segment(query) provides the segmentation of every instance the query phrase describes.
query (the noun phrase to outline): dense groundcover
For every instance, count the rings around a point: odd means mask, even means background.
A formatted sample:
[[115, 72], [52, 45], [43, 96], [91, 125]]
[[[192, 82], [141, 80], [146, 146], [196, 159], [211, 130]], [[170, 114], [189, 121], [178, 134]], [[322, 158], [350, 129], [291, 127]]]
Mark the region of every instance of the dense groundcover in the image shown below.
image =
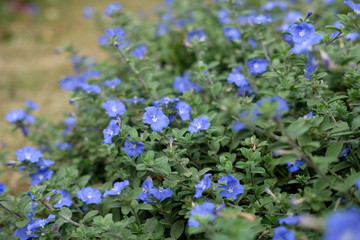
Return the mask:
[[28, 138], [29, 145], [17, 150], [15, 161], [6, 160], [9, 168], [17, 168], [30, 176], [30, 186], [28, 191], [12, 197], [4, 184], [0, 184], [1, 228], [0, 237], [4, 239], [266, 239], [288, 240], [299, 239], [353, 240], [360, 239], [360, 175], [359, 170], [360, 84], [359, 5], [351, 1], [337, 2], [329, 0], [309, 1], [223, 1], [168, 0], [156, 9], [160, 19], [155, 23], [145, 19], [135, 19], [117, 3], [109, 5], [104, 13], [85, 8], [85, 18], [93, 17], [105, 32], [98, 40], [100, 45], [110, 55], [107, 61], [97, 62], [90, 57], [81, 55], [71, 46], [61, 50], [69, 53], [75, 72], [60, 80], [60, 87], [71, 92], [70, 102], [75, 110], [60, 123], [55, 124], [42, 119], [35, 119], [30, 113], [38, 107], [29, 100], [24, 108], [9, 112], [4, 118]]

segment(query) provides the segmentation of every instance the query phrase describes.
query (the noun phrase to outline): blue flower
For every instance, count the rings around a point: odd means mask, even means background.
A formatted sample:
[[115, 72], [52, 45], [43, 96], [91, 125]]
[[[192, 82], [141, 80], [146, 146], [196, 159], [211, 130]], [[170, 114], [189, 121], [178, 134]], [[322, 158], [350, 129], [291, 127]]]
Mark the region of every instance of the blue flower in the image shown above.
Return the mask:
[[350, 148], [346, 147], [346, 149], [345, 147], [341, 153], [340, 153], [338, 157], [341, 158], [345, 157], [350, 151]]
[[37, 229], [33, 230], [29, 230], [27, 229], [28, 225], [25, 225], [24, 227], [16, 229], [14, 233], [14, 236], [19, 236], [19, 239], [22, 240], [27, 240], [29, 238], [36, 238], [39, 236], [35, 234], [36, 230]]
[[249, 83], [246, 77], [242, 74], [240, 72], [238, 69], [239, 68], [234, 68], [230, 74], [229, 75], [227, 79], [228, 82], [230, 83], [234, 83], [236, 86], [241, 87], [245, 87], [249, 85]]
[[90, 19], [93, 15], [93, 11], [92, 7], [88, 6], [87, 6], [83, 8], [83, 18], [86, 19]]
[[218, 19], [221, 24], [230, 24], [231, 22], [231, 17], [230, 19], [231, 13], [227, 10], [225, 9], [221, 9], [217, 11], [217, 13]]
[[236, 28], [232, 27], [225, 27], [223, 28], [224, 36], [227, 38], [234, 41], [235, 40], [239, 40], [241, 39], [241, 35], [240, 31]]
[[161, 187], [158, 189], [154, 189], [153, 187], [150, 191], [150, 194], [156, 199], [160, 201], [162, 201], [167, 198], [172, 196], [173, 194], [172, 190], [169, 187], [165, 189]]
[[42, 155], [41, 151], [33, 148], [29, 146], [27, 146], [21, 149], [16, 150], [17, 160], [22, 161], [28, 161], [34, 163], [39, 161], [42, 156]]
[[73, 146], [73, 144], [72, 143], [64, 142], [58, 142], [54, 145], [58, 148], [59, 148], [59, 149], [64, 151], [65, 150], [71, 149]]
[[359, 239], [360, 233], [360, 210], [357, 208], [351, 208], [347, 209], [338, 210], [330, 214], [327, 218], [325, 226], [325, 232], [323, 240], [335, 240], [344, 239], [355, 240]]
[[109, 80], [104, 81], [103, 85], [107, 87], [109, 87], [113, 88], [119, 84], [121, 83], [121, 79], [117, 78], [113, 78], [115, 79]]
[[295, 240], [295, 236], [293, 231], [289, 230], [285, 227], [283, 226], [281, 226], [274, 229], [274, 235], [272, 239], [273, 240]]
[[84, 80], [74, 76], [68, 75], [70, 76], [66, 76], [60, 79], [60, 87], [65, 90], [69, 90], [74, 91], [79, 89], [81, 84], [85, 81]]
[[101, 88], [97, 85], [92, 85], [85, 82], [85, 83], [80, 84], [81, 89], [82, 89], [88, 93], [94, 93], [99, 94], [101, 92]]
[[157, 27], [155, 35], [159, 37], [167, 34], [169, 30], [168, 31], [168, 26], [164, 23], [159, 23], [157, 26]]
[[251, 24], [262, 24], [272, 22], [272, 19], [269, 17], [264, 15], [260, 15], [254, 16], [256, 15], [250, 15], [248, 18], [248, 22]]
[[236, 199], [238, 195], [244, 192], [244, 186], [240, 184], [240, 181], [232, 175], [230, 174], [227, 176], [223, 176], [218, 180], [218, 184], [223, 183], [225, 183], [225, 185], [221, 185], [216, 188], [221, 189], [225, 189], [219, 192], [220, 195], [227, 198], [228, 199], [232, 197], [233, 197]]
[[65, 123], [67, 127], [66, 128], [63, 132], [63, 135], [65, 135], [69, 133], [73, 129], [77, 122], [77, 118], [73, 117], [67, 117], [69, 118], [65, 118], [64, 123]]
[[213, 221], [215, 218], [216, 217], [215, 206], [213, 203], [206, 202], [204, 203], [196, 206], [192, 209], [190, 213], [191, 215], [188, 221], [188, 226], [191, 227], [200, 227], [200, 222], [197, 220], [201, 219], [204, 220]]
[[312, 111], [308, 113], [303, 117], [310, 118], [308, 117], [313, 117], [313, 112]]
[[281, 10], [286, 10], [288, 7], [287, 2], [279, 1], [270, 1], [268, 2], [267, 2], [263, 5], [261, 9], [264, 11], [267, 10], [267, 11], [272, 10], [272, 9], [277, 8]]
[[34, 195], [32, 193], [28, 192], [27, 195], [28, 196], [31, 198], [30, 207], [29, 213], [27, 214], [27, 218], [30, 219], [32, 219], [34, 215], [34, 211], [36, 202]]
[[298, 224], [298, 223], [302, 217], [300, 216], [289, 216], [291, 217], [287, 217], [279, 218], [278, 222], [280, 223], [278, 224], [282, 224], [293, 225]]
[[211, 182], [211, 177], [210, 179], [211, 174], [205, 174], [202, 180], [201, 179], [197, 185], [195, 185], [196, 192], [194, 196], [192, 197], [196, 198], [200, 198], [202, 195], [203, 191], [204, 191], [209, 188], [210, 188]]
[[20, 109], [16, 109], [16, 110], [11, 111], [6, 114], [5, 119], [7, 121], [11, 123], [15, 123], [19, 121], [23, 121], [26, 118], [27, 114], [24, 110]]
[[268, 62], [270, 62], [266, 59], [253, 59], [249, 61], [248, 61], [247, 65], [248, 65], [249, 70], [252, 75], [255, 75], [263, 73], [267, 71]]
[[105, 46], [110, 44], [114, 44], [115, 42], [120, 43], [121, 43], [120, 48], [124, 47], [125, 46], [121, 44], [123, 44], [125, 39], [126, 33], [123, 29], [119, 28], [109, 28], [104, 31], [105, 35], [103, 35], [98, 38], [98, 43], [99, 41], [100, 45]]
[[40, 159], [38, 163], [37, 161], [36, 167], [37, 166], [40, 168], [47, 168], [55, 164], [55, 162], [51, 160], [44, 159]]
[[303, 160], [294, 160], [296, 161], [287, 162], [286, 168], [287, 166], [288, 171], [292, 173], [297, 171], [301, 168], [299, 167], [305, 163], [305, 161]]
[[133, 104], [137, 104], [138, 103], [147, 100], [144, 98], [139, 98], [136, 96], [130, 99], [126, 99], [124, 100]]
[[112, 195], [119, 195], [123, 189], [124, 187], [129, 185], [129, 181], [127, 180], [126, 180], [122, 182], [118, 182], [114, 183], [113, 188], [111, 190], [107, 191], [103, 194], [103, 197], [106, 197]]
[[4, 183], [0, 183], [0, 194], [1, 194], [5, 191], [6, 185]]
[[118, 115], [122, 115], [126, 112], [126, 108], [124, 104], [119, 100], [109, 100], [103, 103], [103, 110], [104, 108], [107, 112], [108, 116], [112, 117], [116, 117]]
[[140, 59], [144, 57], [147, 52], [147, 48], [146, 45], [141, 45], [137, 47], [131, 51], [131, 55], [133, 55], [135, 57]]
[[139, 194], [138, 199], [139, 200], [144, 201], [142, 202], [146, 203], [153, 202], [148, 200], [146, 199], [150, 197], [150, 193], [153, 188], [151, 187], [153, 187], [153, 183], [151, 179], [148, 178], [143, 182], [142, 187], [142, 192]]
[[192, 108], [186, 103], [184, 102], [177, 102], [179, 103], [175, 103], [174, 108], [175, 109], [177, 110], [177, 113], [181, 118], [184, 121], [190, 120], [190, 112]]
[[[62, 197], [55, 205], [54, 203], [54, 208], [60, 208], [65, 207], [63, 206], [70, 207], [73, 203], [73, 201], [70, 195], [70, 193], [65, 190], [52, 189], [52, 192], [63, 195], [62, 196]], [[47, 201], [48, 201], [51, 199], [49, 198]]]
[[[239, 131], [245, 128], [246, 126], [246, 124], [241, 122], [242, 121], [236, 121], [233, 126], [232, 129], [235, 131]], [[247, 114], [248, 112], [249, 111], [245, 110], [241, 112], [240, 117], [240, 118], [244, 118]]]
[[195, 41], [201, 42], [205, 41], [206, 37], [206, 35], [202, 29], [195, 29], [197, 30], [189, 31], [187, 34], [185, 41], [185, 46], [192, 46], [193, 41], [197, 40]]
[[41, 183], [42, 182], [51, 178], [53, 174], [53, 171], [49, 169], [45, 168], [46, 169], [40, 168], [36, 172], [29, 175], [31, 179], [30, 184], [31, 185], [36, 185]]
[[174, 78], [173, 87], [174, 89], [180, 93], [181, 93], [192, 90], [193, 91], [197, 92], [202, 90], [202, 88], [196, 84], [190, 81], [190, 73], [188, 72], [184, 72], [182, 76], [178, 76]]
[[87, 204], [100, 204], [102, 199], [101, 198], [102, 194], [100, 190], [95, 188], [90, 187], [87, 187], [83, 188], [77, 192], [77, 197]]
[[140, 142], [132, 142], [127, 140], [124, 142], [124, 146], [123, 150], [130, 158], [134, 156], [143, 154], [144, 150], [144, 143]]
[[315, 29], [313, 25], [309, 23], [303, 22], [299, 23], [301, 24], [294, 24], [290, 26], [288, 30], [291, 35], [292, 35], [292, 39], [295, 44], [291, 51], [293, 53], [297, 54], [306, 53], [310, 51], [312, 46], [319, 43], [321, 41], [322, 37], [321, 35], [315, 33]]
[[350, 0], [345, 0], [344, 3], [348, 5], [351, 9], [353, 9], [356, 14], [360, 14], [360, 4], [357, 4]]
[[122, 7], [120, 3], [112, 3], [108, 5], [105, 11], [105, 15], [110, 16], [117, 14], [121, 12], [121, 9]]
[[280, 118], [284, 112], [288, 111], [289, 109], [289, 107], [284, 99], [278, 96], [274, 96], [270, 97], [266, 97], [262, 98], [255, 103], [255, 106], [253, 112], [253, 120], [255, 120], [256, 116], [261, 113], [262, 113], [261, 107], [263, 104], [267, 104], [271, 103], [276, 102], [277, 107], [272, 117], [276, 118]]
[[38, 110], [39, 108], [39, 107], [36, 103], [31, 100], [26, 100], [25, 105], [29, 110]]
[[188, 131], [194, 133], [198, 132], [200, 130], [207, 130], [209, 128], [210, 124], [210, 123], [207, 116], [205, 115], [203, 115], [198, 118], [196, 118], [191, 122], [189, 128], [188, 126]]
[[47, 224], [48, 224], [51, 219], [55, 219], [55, 215], [51, 214], [45, 219], [40, 219], [42, 218], [32, 220], [28, 222], [27, 226], [27, 230], [35, 230], [40, 227], [42, 228]]
[[111, 144], [112, 142], [112, 137], [119, 134], [120, 128], [117, 120], [110, 120], [109, 125], [103, 131], [104, 141], [103, 139], [102, 143], [107, 144]]
[[307, 60], [305, 72], [305, 76], [307, 79], [311, 79], [311, 74], [315, 72], [317, 65], [317, 59], [310, 53], [308, 53], [307, 56]]
[[360, 178], [358, 178], [355, 182], [355, 186], [356, 186], [359, 192], [360, 192]]
[[168, 126], [170, 122], [168, 118], [162, 111], [161, 108], [157, 107], [148, 107], [146, 108], [145, 109], [146, 112], [145, 112], [142, 118], [144, 123], [150, 124], [152, 130], [155, 131], [160, 131], [164, 128], [168, 127]]
[[170, 103], [174, 103], [175, 102], [180, 101], [180, 99], [176, 97], [172, 98], [167, 97], [163, 97], [159, 100], [157, 100], [153, 101], [154, 106], [158, 107], [159, 106], [166, 106], [170, 104]]

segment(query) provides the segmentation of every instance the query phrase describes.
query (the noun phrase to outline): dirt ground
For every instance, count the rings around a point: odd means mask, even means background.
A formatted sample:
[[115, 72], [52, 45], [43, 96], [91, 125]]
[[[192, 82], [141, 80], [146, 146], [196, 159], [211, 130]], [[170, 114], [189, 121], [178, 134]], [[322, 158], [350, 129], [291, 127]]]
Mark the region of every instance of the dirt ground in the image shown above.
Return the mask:
[[[9, 152], [9, 160], [15, 157], [15, 150], [28, 144], [27, 140], [22, 135], [20, 131], [12, 132], [12, 126], [4, 120], [5, 114], [11, 110], [23, 107], [25, 100], [30, 99], [40, 105], [40, 110], [34, 112], [35, 116], [45, 117], [54, 121], [60, 121], [66, 113], [72, 110], [68, 102], [69, 92], [60, 89], [58, 82], [61, 76], [71, 73], [72, 69], [66, 55], [59, 55], [54, 53], [54, 49], [69, 43], [80, 49], [82, 54], [91, 55], [99, 60], [105, 57], [97, 42], [97, 36], [102, 33], [95, 25], [93, 19], [83, 20], [83, 7], [90, 6], [97, 10], [103, 12], [108, 4], [115, 1], [101, 0], [78, 0], [74, 1], [62, 0], [47, 0], [40, 6], [37, 15], [20, 17], [17, 21], [11, 23], [10, 28], [14, 38], [7, 42], [0, 42], [0, 152]], [[136, 14], [140, 11], [150, 15], [154, 4], [162, 2], [161, 0], [122, 0], [121, 3], [124, 9], [132, 10]], [[0, 179], [11, 187], [18, 188], [20, 184], [19, 175], [12, 172], [0, 173]]]

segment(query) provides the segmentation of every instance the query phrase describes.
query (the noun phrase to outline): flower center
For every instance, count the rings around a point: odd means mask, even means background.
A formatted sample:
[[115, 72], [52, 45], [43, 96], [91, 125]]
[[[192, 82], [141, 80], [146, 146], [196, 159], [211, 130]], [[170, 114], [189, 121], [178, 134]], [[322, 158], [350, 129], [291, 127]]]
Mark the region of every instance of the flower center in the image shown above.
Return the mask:
[[30, 159], [31, 158], [31, 154], [29, 153], [25, 153], [25, 157], [26, 159]]
[[257, 63], [256, 64], [255, 62], [254, 67], [256, 70], [259, 66], [259, 64]]
[[27, 234], [28, 236], [32, 234], [32, 231], [31, 230], [27, 230], [26, 232], [26, 236]]
[[202, 127], [201, 123], [199, 122], [196, 124], [196, 128], [199, 129]]
[[153, 114], [152, 121], [156, 123], [158, 120], [158, 118], [154, 115]]
[[41, 180], [45, 177], [43, 175], [39, 175], [38, 178], [40, 180]]
[[229, 193], [233, 193], [233, 191], [234, 191], [232, 187], [231, 186], [228, 190]]
[[87, 193], [87, 197], [88, 199], [92, 199], [93, 198], [93, 194], [91, 193]]
[[112, 106], [111, 109], [111, 111], [116, 112], [117, 111], [117, 107], [116, 106]]
[[303, 30], [301, 31], [300, 31], [298, 35], [301, 37], [304, 37], [305, 33], [305, 31]]
[[184, 109], [180, 108], [179, 110], [179, 114], [182, 114], [186, 111]]
[[135, 144], [130, 144], [130, 148], [135, 149], [136, 149], [137, 145]]
[[106, 133], [109, 135], [113, 135], [113, 131], [109, 129], [108, 128]]

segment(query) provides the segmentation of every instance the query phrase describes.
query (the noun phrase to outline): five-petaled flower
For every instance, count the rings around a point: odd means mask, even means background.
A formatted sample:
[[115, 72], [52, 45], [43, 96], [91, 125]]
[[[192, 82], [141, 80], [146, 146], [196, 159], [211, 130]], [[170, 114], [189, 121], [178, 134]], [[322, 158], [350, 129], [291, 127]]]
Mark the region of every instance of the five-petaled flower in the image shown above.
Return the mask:
[[228, 199], [232, 197], [233, 197], [236, 199], [238, 195], [244, 192], [244, 186], [240, 184], [240, 181], [232, 175], [230, 174], [227, 176], [223, 176], [218, 180], [218, 184], [222, 184], [225, 183], [224, 185], [221, 185], [216, 188], [221, 189], [225, 189], [219, 192], [220, 195], [227, 198]]
[[260, 59], [254, 58], [256, 59], [249, 60], [247, 66], [248, 64], [249, 72], [253, 75], [255, 75], [263, 73], [267, 71], [268, 62], [270, 62], [266, 59]]
[[144, 151], [144, 143], [140, 142], [134, 142], [126, 140], [124, 143], [124, 147], [123, 149], [124, 151], [130, 158], [137, 155], [141, 155]]
[[190, 212], [191, 216], [188, 221], [189, 228], [190, 227], [198, 227], [201, 225], [199, 221], [199, 220], [204, 221], [212, 221], [216, 218], [215, 204], [208, 202], [203, 203], [203, 204], [195, 206]]
[[126, 112], [126, 108], [124, 104], [119, 100], [109, 100], [103, 103], [103, 110], [104, 108], [107, 112], [108, 116], [112, 117], [116, 117], [118, 115], [122, 115]]
[[179, 102], [174, 104], [174, 110], [175, 108], [177, 110], [177, 114], [181, 117], [181, 119], [185, 121], [190, 119], [190, 112], [192, 108], [186, 103], [184, 102]]
[[203, 115], [198, 118], [196, 118], [191, 122], [189, 128], [188, 126], [188, 131], [194, 133], [198, 132], [200, 130], [207, 130], [209, 128], [210, 124], [210, 123], [207, 116], [205, 115]]
[[77, 192], [77, 197], [87, 204], [100, 204], [102, 199], [101, 198], [102, 194], [100, 190], [95, 188], [90, 187], [87, 187], [83, 188]]
[[111, 144], [112, 142], [112, 137], [119, 134], [120, 128], [118, 124], [118, 121], [113, 119], [114, 120], [110, 120], [109, 125], [103, 131], [104, 141], [103, 139], [102, 143], [107, 144]]
[[112, 195], [119, 195], [122, 191], [124, 187], [129, 185], [129, 181], [127, 180], [126, 180], [122, 182], [115, 182], [113, 186], [113, 188], [108, 191], [106, 191], [103, 195], [103, 197], [106, 197]]
[[209, 188], [210, 188], [211, 182], [211, 177], [210, 179], [211, 174], [205, 174], [202, 180], [200, 180], [198, 184], [195, 185], [196, 192], [194, 196], [192, 197], [196, 198], [200, 198], [202, 195], [203, 191], [204, 191]]
[[169, 118], [163, 113], [160, 107], [146, 107], [145, 110], [146, 111], [143, 115], [143, 122], [149, 124], [150, 124], [152, 130], [155, 131], [160, 131], [164, 128], [168, 127], [168, 126], [170, 122]]
[[42, 155], [41, 151], [30, 146], [25, 146], [25, 147], [16, 151], [17, 159], [17, 160], [22, 161], [28, 161], [34, 163], [39, 161], [42, 156]]

